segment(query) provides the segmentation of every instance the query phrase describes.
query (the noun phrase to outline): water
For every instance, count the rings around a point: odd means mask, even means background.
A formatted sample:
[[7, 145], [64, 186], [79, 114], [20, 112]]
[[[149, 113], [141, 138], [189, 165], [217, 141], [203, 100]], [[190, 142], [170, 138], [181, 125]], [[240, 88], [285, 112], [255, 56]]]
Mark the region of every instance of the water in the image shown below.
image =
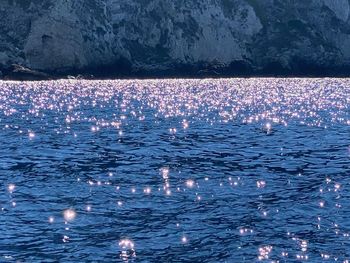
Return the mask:
[[329, 261], [348, 262], [350, 253], [350, 79], [208, 79], [204, 80], [161, 80], [14, 82], [0, 82], [0, 234], [0, 262], [272, 262]]

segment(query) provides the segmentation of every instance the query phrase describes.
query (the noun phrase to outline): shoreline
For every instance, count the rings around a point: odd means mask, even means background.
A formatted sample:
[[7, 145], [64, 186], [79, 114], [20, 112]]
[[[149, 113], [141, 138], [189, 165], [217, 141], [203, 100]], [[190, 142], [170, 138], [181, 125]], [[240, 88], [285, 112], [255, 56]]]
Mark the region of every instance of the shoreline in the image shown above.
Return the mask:
[[145, 76], [123, 76], [91, 77], [93, 78], [85, 77], [75, 77], [56, 76], [49, 78], [39, 78], [35, 79], [29, 78], [8, 78], [10, 77], [0, 78], [0, 82], [29, 82], [52, 81], [69, 80], [73, 81], [84, 80], [96, 81], [111, 80], [142, 80], [157, 79], [161, 80], [172, 79], [186, 79], [190, 80], [213, 79], [268, 79], [274, 79], [272, 78], [281, 79], [283, 78], [288, 79], [321, 79], [325, 78], [336, 79], [346, 79], [350, 78], [350, 74], [348, 75], [252, 75], [246, 76], [236, 75], [232, 75], [210, 76], [212, 75], [204, 76], [159, 76], [155, 75]]
[[186, 80], [206, 80], [210, 79], [214, 80], [227, 79], [311, 79], [350, 79], [350, 76], [342, 76], [344, 77], [336, 76], [279, 76], [248, 76], [250, 77], [233, 76], [229, 77], [225, 76], [219, 77], [160, 77], [162, 78], [157, 77], [153, 77], [133, 78], [132, 77], [126, 78], [89, 78], [91, 79], [85, 78], [73, 78], [75, 79], [67, 78], [63, 78], [41, 79], [34, 80], [2, 79], [0, 77], [0, 83], [13, 82], [19, 83], [26, 82], [45, 82], [66, 81], [107, 81], [124, 81], [133, 80], [137, 81], [148, 80], [181, 80], [179, 79]]
[[48, 72], [32, 69], [19, 65], [13, 65], [9, 68], [0, 70], [0, 80], [5, 81], [34, 81], [57, 80], [69, 79], [74, 80], [111, 80], [120, 79], [124, 80], [133, 79], [203, 79], [212, 78], [210, 79], [232, 78], [350, 78], [350, 68], [346, 67], [341, 68], [327, 69], [297, 71], [291, 70], [269, 70], [265, 69], [257, 70], [235, 70], [228, 68], [216, 68], [218, 69], [207, 68], [185, 67], [181, 68], [178, 66], [172, 69], [148, 70], [132, 70], [123, 68], [103, 67], [99, 69], [73, 70], [62, 72]]

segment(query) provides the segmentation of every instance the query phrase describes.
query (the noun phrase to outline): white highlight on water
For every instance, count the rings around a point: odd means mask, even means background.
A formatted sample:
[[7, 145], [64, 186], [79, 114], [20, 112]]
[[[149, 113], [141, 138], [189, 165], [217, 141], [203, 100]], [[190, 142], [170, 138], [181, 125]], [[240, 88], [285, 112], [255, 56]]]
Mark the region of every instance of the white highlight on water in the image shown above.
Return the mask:
[[63, 216], [65, 220], [65, 221], [69, 222], [74, 220], [75, 219], [77, 215], [75, 211], [76, 210], [70, 209], [66, 209], [65, 211], [64, 209]]

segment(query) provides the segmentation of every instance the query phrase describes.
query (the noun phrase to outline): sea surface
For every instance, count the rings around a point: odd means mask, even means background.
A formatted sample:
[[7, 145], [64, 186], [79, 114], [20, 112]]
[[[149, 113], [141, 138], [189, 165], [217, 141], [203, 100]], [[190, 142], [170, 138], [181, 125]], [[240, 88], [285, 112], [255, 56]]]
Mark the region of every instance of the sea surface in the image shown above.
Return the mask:
[[303, 262], [350, 262], [350, 79], [253, 79], [154, 80], [116, 80], [96, 81], [70, 80], [35, 82], [0, 82], [0, 262]]

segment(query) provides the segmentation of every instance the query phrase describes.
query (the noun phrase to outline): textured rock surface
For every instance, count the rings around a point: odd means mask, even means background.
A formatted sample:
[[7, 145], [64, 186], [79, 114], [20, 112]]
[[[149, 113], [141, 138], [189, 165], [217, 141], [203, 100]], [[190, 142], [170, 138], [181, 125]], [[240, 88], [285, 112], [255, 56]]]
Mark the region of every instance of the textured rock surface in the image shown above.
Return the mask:
[[349, 0], [200, 0], [131, 0], [127, 1], [117, 0], [5, 0], [0, 2], [0, 69], [15, 63], [39, 70], [54, 72], [66, 72], [115, 64], [122, 61], [130, 66], [131, 70], [156, 71], [172, 69], [176, 66], [184, 66], [202, 68], [230, 69], [238, 72], [244, 68], [250, 71], [272, 72], [280, 70], [292, 73], [310, 68], [326, 68], [331, 69], [346, 68], [350, 66], [350, 39]]

